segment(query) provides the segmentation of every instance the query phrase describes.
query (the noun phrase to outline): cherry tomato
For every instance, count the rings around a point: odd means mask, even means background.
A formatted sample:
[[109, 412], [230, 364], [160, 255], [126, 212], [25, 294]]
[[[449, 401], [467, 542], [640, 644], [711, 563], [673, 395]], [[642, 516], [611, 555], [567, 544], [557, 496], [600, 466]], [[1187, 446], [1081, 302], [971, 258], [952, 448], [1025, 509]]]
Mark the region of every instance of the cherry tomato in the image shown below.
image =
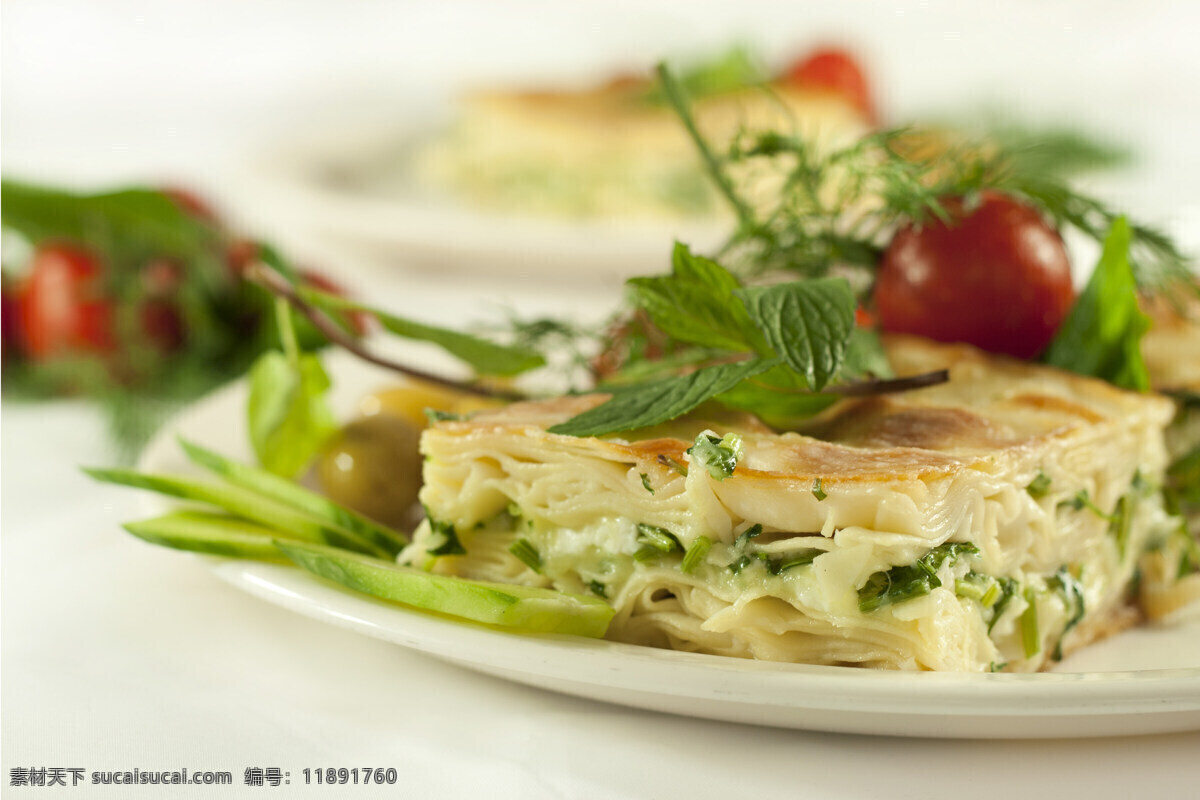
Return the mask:
[[816, 50], [787, 69], [785, 75], [786, 79], [802, 87], [829, 90], [841, 94], [873, 124], [876, 120], [876, 114], [869, 84], [857, 60], [847, 51], [835, 48], [822, 48]]
[[1069, 257], [1059, 234], [1033, 208], [1005, 195], [987, 192], [976, 208], [965, 208], [960, 199], [942, 202], [952, 220], [949, 225], [933, 219], [920, 226], [910, 225], [898, 231], [883, 255], [874, 292], [874, 305], [882, 328], [886, 331], [915, 334], [941, 341], [970, 343], [989, 351], [1029, 359], [1039, 354], [1052, 339], [1075, 299]]
[[34, 359], [42, 359], [65, 354], [86, 354], [109, 353], [114, 349], [112, 304], [104, 295], [103, 276], [99, 260], [89, 252], [77, 246], [63, 243], [50, 243], [39, 246], [35, 254], [29, 276], [18, 297], [18, 310], [23, 351]]
[[183, 346], [186, 338], [185, 327], [178, 308], [170, 300], [159, 298], [151, 298], [142, 301], [138, 308], [138, 320], [140, 328], [146, 340], [161, 353], [171, 353]]

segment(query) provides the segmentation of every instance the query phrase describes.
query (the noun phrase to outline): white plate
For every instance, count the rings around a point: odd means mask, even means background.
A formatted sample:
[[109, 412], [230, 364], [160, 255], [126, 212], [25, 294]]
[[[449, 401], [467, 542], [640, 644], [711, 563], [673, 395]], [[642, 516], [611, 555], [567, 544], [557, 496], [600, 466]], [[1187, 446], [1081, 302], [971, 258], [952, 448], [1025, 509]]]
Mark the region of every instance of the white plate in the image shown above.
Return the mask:
[[679, 239], [707, 253], [720, 245], [731, 230], [730, 223], [716, 220], [624, 219], [581, 220], [508, 214], [472, 208], [417, 182], [404, 168], [413, 150], [451, 121], [450, 100], [415, 97], [405, 104], [403, 117], [370, 112], [336, 116], [336, 121], [294, 132], [254, 156], [238, 180], [245, 204], [255, 209], [259, 226], [285, 232], [300, 226], [336, 239], [339, 243], [410, 265], [504, 274], [521, 273], [566, 277], [573, 281], [653, 274], [667, 269], [673, 240]]
[[[541, 688], [646, 709], [728, 721], [802, 729], [904, 736], [1005, 738], [1080, 737], [1173, 732], [1200, 728], [1200, 612], [1172, 627], [1135, 629], [1081, 652], [1059, 665], [1055, 672], [1031, 675], [884, 672], [849, 668], [788, 665], [684, 653], [571, 637], [518, 635], [405, 608], [348, 591], [296, 569], [275, 565], [212, 559], [217, 574], [239, 588], [307, 616], [436, 656], [463, 666]], [[201, 401], [168, 425], [145, 452], [140, 467], [151, 471], [189, 471], [174, 441], [180, 434], [237, 458], [249, 457], [243, 422], [245, 387], [239, 383]], [[334, 406], [346, 413], [361, 394], [386, 381], [387, 376], [339, 352], [326, 360], [335, 381]], [[164, 501], [152, 497], [148, 505], [158, 514]]]

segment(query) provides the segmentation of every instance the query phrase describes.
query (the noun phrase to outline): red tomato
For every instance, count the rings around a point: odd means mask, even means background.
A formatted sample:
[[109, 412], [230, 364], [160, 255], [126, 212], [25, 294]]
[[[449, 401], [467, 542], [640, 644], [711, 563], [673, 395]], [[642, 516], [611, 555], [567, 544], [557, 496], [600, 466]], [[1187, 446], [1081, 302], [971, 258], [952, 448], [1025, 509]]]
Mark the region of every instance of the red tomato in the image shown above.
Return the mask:
[[114, 349], [112, 304], [104, 295], [102, 270], [98, 259], [82, 248], [70, 244], [54, 243], [40, 245], [35, 254], [30, 274], [18, 297], [19, 318], [23, 350], [32, 358], [41, 359], [63, 354], [108, 353]]
[[183, 322], [179, 311], [173, 303], [166, 299], [151, 298], [143, 301], [138, 308], [138, 318], [140, 329], [150, 344], [161, 353], [170, 353], [183, 346], [186, 336]]
[[1028, 359], [1038, 355], [1050, 342], [1075, 300], [1069, 258], [1060, 235], [1033, 208], [1004, 195], [987, 192], [977, 208], [966, 210], [958, 199], [943, 202], [953, 221], [948, 225], [934, 219], [919, 227], [911, 225], [899, 230], [883, 255], [874, 290], [874, 305], [883, 330], [915, 334], [946, 342], [964, 341], [989, 351]]
[[876, 120], [876, 114], [869, 84], [862, 69], [855, 58], [846, 51], [834, 48], [820, 48], [789, 67], [785, 74], [786, 79], [802, 87], [829, 90], [841, 94], [873, 124]]

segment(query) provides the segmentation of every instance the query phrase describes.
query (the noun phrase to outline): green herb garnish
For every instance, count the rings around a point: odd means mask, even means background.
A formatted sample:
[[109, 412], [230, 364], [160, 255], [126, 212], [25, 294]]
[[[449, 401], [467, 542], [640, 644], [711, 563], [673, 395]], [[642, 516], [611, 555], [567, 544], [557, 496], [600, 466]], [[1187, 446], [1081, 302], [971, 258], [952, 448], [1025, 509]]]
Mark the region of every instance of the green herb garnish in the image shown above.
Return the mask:
[[721, 437], [706, 431], [698, 435], [693, 446], [686, 451], [703, 466], [714, 480], [721, 481], [732, 476], [743, 451], [742, 437], [734, 433], [728, 433]]
[[1052, 482], [1049, 476], [1039, 469], [1037, 476], [1027, 485], [1026, 490], [1029, 495], [1035, 499], [1041, 499], [1049, 492]]
[[509, 549], [509, 552], [533, 571], [540, 574], [543, 564], [541, 557], [537, 549], [526, 538], [518, 538]]
[[795, 415], [806, 416], [830, 404], [836, 397], [813, 397], [838, 375], [851, 343], [855, 299], [846, 280], [838, 278], [799, 281], [766, 287], [743, 288], [739, 280], [715, 262], [692, 254], [685, 245], [675, 245], [672, 275], [630, 281], [635, 300], [660, 331], [701, 354], [691, 371], [629, 385], [613, 385], [611, 400], [550, 429], [554, 433], [591, 437], [653, 425], [678, 417], [713, 397], [737, 408], [756, 403], [761, 398], [789, 403]]
[[428, 513], [426, 508], [426, 514], [431, 530], [435, 537], [440, 537], [441, 543], [435, 547], [427, 549], [428, 553], [433, 556], [465, 555], [467, 551], [460, 542], [454, 524], [438, 520]]
[[677, 537], [666, 529], [646, 523], [638, 523], [636, 527], [637, 533], [637, 541], [641, 546], [634, 554], [635, 560], [641, 561], [659, 557], [674, 551], [683, 549]]
[[1061, 661], [1063, 655], [1062, 650], [1062, 641], [1066, 634], [1080, 622], [1085, 614], [1085, 599], [1082, 585], [1072, 572], [1064, 565], [1048, 581], [1049, 587], [1059, 593], [1070, 615], [1061, 633], [1052, 656], [1054, 661]]
[[859, 592], [859, 608], [865, 614], [884, 606], [905, 601], [928, 594], [943, 584], [936, 573], [947, 562], [953, 566], [962, 555], [975, 556], [979, 549], [971, 543], [959, 542], [947, 542], [931, 550], [911, 565], [894, 567], [888, 571], [873, 573]]
[[710, 538], [706, 536], [699, 536], [693, 542], [686, 552], [680, 566], [681, 570], [686, 573], [692, 573], [705, 559], [710, 551], [712, 546], [712, 542]]
[[1036, 592], [1032, 588], [1027, 586], [1022, 594], [1027, 605], [1020, 618], [1020, 626], [1024, 653], [1026, 658], [1031, 658], [1041, 650]]
[[[941, 200], [948, 197], [977, 197], [986, 190], [995, 190], [1027, 202], [1051, 218], [1059, 228], [1068, 225], [1101, 242], [1120, 217], [1106, 203], [1073, 190], [1064, 178], [1068, 170], [1046, 170], [1044, 155], [1047, 151], [1061, 160], [1066, 150], [1081, 151], [1080, 143], [1060, 138], [1040, 154], [1030, 146], [1029, 137], [962, 138], [946, 142], [931, 156], [921, 157], [912, 146], [931, 133], [911, 128], [875, 131], [844, 147], [825, 148], [784, 131], [745, 131], [720, 153], [698, 131], [686, 88], [664, 64], [657, 69], [665, 96], [695, 145], [710, 179], [736, 215], [737, 227], [720, 253], [735, 256], [739, 271], [747, 275], [784, 270], [814, 277], [828, 275], [834, 267], [858, 269], [864, 285], [869, 285], [889, 232], [904, 223], [947, 218]], [[1146, 225], [1129, 225], [1131, 263], [1141, 286], [1162, 286], [1190, 275], [1187, 259], [1164, 234]], [[783, 187], [766, 208], [750, 200], [733, 175], [733, 167], [746, 167], [749, 174], [776, 174]], [[1081, 160], [1096, 162], [1103, 154], [1094, 149]], [[848, 220], [847, 209], [863, 209]]]
[[1130, 227], [1124, 218], [1117, 218], [1104, 242], [1103, 253], [1084, 291], [1078, 299], [1044, 355], [1046, 363], [1083, 374], [1101, 378], [1124, 388], [1144, 391], [1149, 388], [1149, 376], [1140, 351], [1141, 338], [1150, 326], [1149, 320], [1138, 307], [1135, 278], [1128, 257], [1131, 240]]

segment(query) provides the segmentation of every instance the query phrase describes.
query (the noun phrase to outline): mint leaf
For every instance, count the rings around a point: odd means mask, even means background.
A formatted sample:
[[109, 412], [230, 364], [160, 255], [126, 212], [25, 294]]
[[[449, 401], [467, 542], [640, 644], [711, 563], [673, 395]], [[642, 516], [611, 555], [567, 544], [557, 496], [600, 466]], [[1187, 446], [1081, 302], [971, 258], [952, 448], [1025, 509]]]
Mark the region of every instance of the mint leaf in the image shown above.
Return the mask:
[[848, 282], [841, 278], [820, 278], [762, 287], [758, 286], [735, 290], [734, 295], [740, 298], [771, 347], [789, 367], [804, 376], [809, 387], [817, 392], [836, 376], [846, 358], [848, 340], [854, 327], [854, 296]]
[[498, 344], [466, 333], [427, 324], [394, 315], [346, 298], [306, 287], [298, 287], [297, 291], [308, 302], [326, 311], [357, 311], [369, 313], [376, 317], [384, 328], [398, 336], [435, 344], [468, 364], [479, 374], [506, 376], [514, 375], [545, 365], [545, 360], [539, 353], [523, 347]]
[[337, 429], [336, 420], [324, 397], [331, 383], [317, 356], [310, 354], [300, 355], [295, 365], [280, 351], [269, 351], [261, 356], [250, 369], [249, 380], [248, 422], [251, 442], [260, 463], [269, 471], [291, 479], [309, 464], [329, 435]]
[[717, 400], [727, 406], [751, 412], [770, 425], [779, 428], [790, 428], [798, 421], [808, 418], [830, 406], [839, 399], [837, 395], [814, 393], [809, 390], [804, 377], [781, 364], [755, 377], [753, 381], [744, 381], [728, 391], [717, 396]]
[[877, 332], [855, 326], [850, 333], [849, 343], [841, 373], [842, 379], [860, 379], [868, 377], [889, 379], [895, 376]]
[[1135, 278], [1129, 261], [1130, 227], [1124, 217], [1118, 217], [1113, 223], [1105, 240], [1101, 257], [1087, 284], [1043, 357], [1045, 363], [1081, 374], [1101, 378], [1124, 388], [1144, 391], [1149, 388], [1149, 376], [1140, 352], [1140, 340], [1149, 327], [1149, 320], [1138, 308]]
[[753, 350], [761, 354], [767, 353], [767, 346], [747, 311], [741, 304], [730, 302], [731, 295], [742, 287], [737, 278], [715, 262], [691, 253], [687, 245], [676, 242], [672, 257], [672, 275], [631, 279], [626, 284], [632, 288], [634, 302], [649, 314], [655, 325], [672, 338], [710, 348], [737, 351]]
[[577, 436], [596, 436], [655, 425], [675, 418], [691, 410], [706, 400], [729, 390], [745, 379], [761, 373], [778, 364], [778, 359], [755, 359], [706, 367], [685, 375], [672, 377], [637, 386], [619, 388], [607, 402], [548, 429], [552, 433]]

